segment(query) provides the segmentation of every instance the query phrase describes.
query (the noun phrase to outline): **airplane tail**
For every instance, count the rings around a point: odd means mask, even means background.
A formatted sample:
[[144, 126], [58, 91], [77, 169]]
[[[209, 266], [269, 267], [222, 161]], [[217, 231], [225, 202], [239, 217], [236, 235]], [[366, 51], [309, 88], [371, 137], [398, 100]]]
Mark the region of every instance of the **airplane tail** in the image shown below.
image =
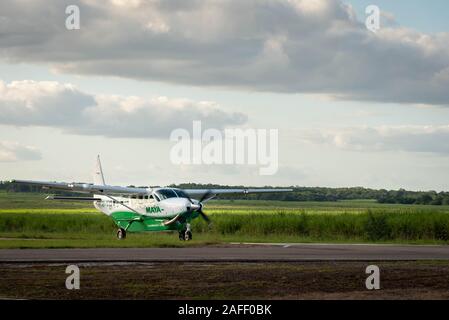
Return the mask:
[[106, 185], [102, 169], [100, 158], [99, 154], [97, 157], [97, 159], [95, 169], [93, 176], [93, 181], [95, 185]]

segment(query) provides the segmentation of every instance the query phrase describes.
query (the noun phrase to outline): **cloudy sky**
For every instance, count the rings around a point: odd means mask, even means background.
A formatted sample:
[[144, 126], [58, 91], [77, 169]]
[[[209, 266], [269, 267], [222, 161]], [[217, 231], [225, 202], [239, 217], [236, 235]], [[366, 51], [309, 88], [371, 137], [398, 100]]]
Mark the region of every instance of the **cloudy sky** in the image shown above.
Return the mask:
[[[347, 186], [423, 190], [449, 190], [449, 5], [446, 1], [364, 0], [352, 1], [322, 0], [146, 0], [1, 0], [0, 5], [0, 181], [14, 178], [67, 181], [90, 181], [95, 155], [101, 154], [107, 183], [115, 184], [159, 185], [186, 182], [256, 185]], [[279, 129], [279, 171], [274, 176], [261, 176], [257, 166], [203, 165], [173, 165], [170, 160], [170, 132], [177, 128], [191, 129], [193, 120], [201, 120], [204, 126], [221, 130], [228, 128]], [[365, 27], [365, 7], [376, 4], [381, 10], [380, 30], [375, 34]], [[80, 8], [81, 30], [67, 30], [65, 25], [67, 5], [76, 5]]]

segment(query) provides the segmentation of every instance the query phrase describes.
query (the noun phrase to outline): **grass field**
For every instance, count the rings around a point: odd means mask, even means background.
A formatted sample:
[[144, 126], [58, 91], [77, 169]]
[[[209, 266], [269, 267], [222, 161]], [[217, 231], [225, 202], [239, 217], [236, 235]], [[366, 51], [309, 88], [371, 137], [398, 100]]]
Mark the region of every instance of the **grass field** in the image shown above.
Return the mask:
[[158, 233], [130, 234], [125, 241], [115, 240], [115, 226], [109, 218], [95, 210], [91, 203], [48, 201], [43, 194], [0, 192], [0, 248], [81, 247], [138, 247], [161, 246], [191, 246], [229, 242], [351, 242], [394, 243], [449, 244], [449, 206], [384, 205], [368, 200], [329, 202], [291, 202], [269, 201], [212, 201], [207, 204], [206, 210], [214, 223], [210, 229], [201, 219], [195, 220], [192, 225], [195, 240], [188, 242], [180, 242], [174, 233]]

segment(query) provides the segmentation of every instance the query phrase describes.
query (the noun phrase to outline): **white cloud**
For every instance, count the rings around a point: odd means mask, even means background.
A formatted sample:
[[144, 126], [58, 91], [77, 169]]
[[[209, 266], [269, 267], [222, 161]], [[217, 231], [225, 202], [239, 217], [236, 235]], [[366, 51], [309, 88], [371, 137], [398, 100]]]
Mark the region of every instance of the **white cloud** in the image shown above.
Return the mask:
[[445, 155], [449, 155], [449, 125], [441, 126], [436, 125], [420, 126], [391, 126], [369, 127], [358, 127], [303, 131], [300, 135], [300, 139], [309, 143], [330, 145], [343, 150], [360, 151], [397, 151], [440, 154]]
[[41, 154], [35, 147], [23, 145], [17, 142], [7, 141], [0, 141], [0, 162], [12, 162], [26, 160], [41, 160]]
[[74, 0], [72, 4], [79, 4], [81, 11], [81, 30], [67, 31], [64, 27], [62, 15], [66, 2], [57, 0], [35, 0], [31, 3], [5, 0], [0, 3], [0, 11], [5, 18], [1, 20], [2, 40], [0, 47], [0, 59], [10, 62], [27, 62], [50, 65], [57, 71], [78, 74], [94, 74], [207, 86], [216, 86], [275, 92], [306, 93], [320, 93], [343, 99], [389, 102], [449, 105], [449, 46], [449, 33], [427, 34], [395, 25], [393, 15], [384, 12], [381, 31], [375, 34], [366, 30], [361, 16], [358, 20], [352, 7], [338, 0], [241, 0], [220, 1], [176, 0], [170, 1]]
[[219, 105], [213, 102], [203, 101], [198, 102], [185, 99], [172, 99], [165, 97], [157, 97], [150, 99], [132, 96], [93, 95], [82, 92], [72, 85], [55, 82], [42, 82], [26, 80], [16, 81], [6, 84], [0, 81], [0, 124], [20, 126], [39, 126], [60, 128], [67, 132], [86, 135], [95, 135], [111, 137], [145, 137], [168, 138], [171, 131], [177, 128], [184, 128], [191, 129], [193, 120], [201, 120], [205, 127], [221, 129], [227, 126], [244, 124], [247, 119], [246, 115], [239, 113], [231, 113], [222, 111]]
[[93, 97], [78, 90], [72, 85], [46, 81], [41, 82], [28, 80], [22, 81], [14, 81], [8, 84], [0, 80], [0, 123], [5, 124], [11, 124], [21, 126], [35, 125], [44, 126], [79, 126], [81, 111], [96, 104]]

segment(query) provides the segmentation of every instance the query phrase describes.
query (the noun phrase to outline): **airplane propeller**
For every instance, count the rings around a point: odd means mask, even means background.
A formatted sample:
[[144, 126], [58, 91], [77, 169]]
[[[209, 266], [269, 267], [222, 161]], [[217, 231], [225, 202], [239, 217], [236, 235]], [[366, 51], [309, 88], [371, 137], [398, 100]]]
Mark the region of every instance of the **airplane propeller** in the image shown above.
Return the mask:
[[[194, 210], [197, 211], [202, 218], [208, 223], [211, 224], [211, 221], [209, 217], [205, 214], [203, 210], [202, 211], [203, 206], [202, 202], [207, 200], [214, 194], [211, 190], [207, 190], [205, 194], [203, 195], [199, 201], [199, 209]], [[190, 197], [188, 197], [188, 199], [192, 204], [194, 203]]]

